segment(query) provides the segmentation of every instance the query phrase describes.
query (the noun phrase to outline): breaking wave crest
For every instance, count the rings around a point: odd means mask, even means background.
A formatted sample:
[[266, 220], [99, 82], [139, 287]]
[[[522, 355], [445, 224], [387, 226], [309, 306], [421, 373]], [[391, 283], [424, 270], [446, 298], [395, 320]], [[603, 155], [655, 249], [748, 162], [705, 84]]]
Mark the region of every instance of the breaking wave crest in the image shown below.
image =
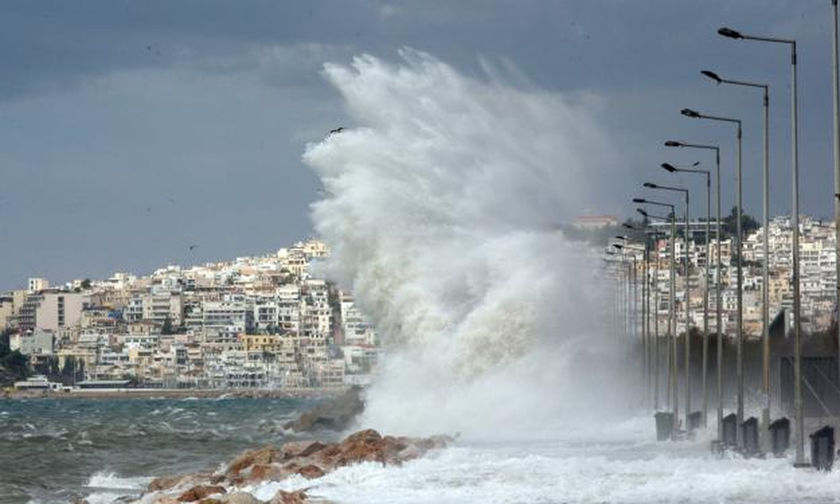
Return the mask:
[[556, 93], [520, 90], [494, 80], [465, 77], [450, 66], [425, 53], [403, 49], [399, 64], [388, 63], [370, 56], [356, 57], [350, 65], [325, 64], [325, 77], [340, 91], [355, 126], [308, 146], [303, 159], [320, 176], [327, 196], [311, 208], [315, 229], [333, 250], [324, 273], [351, 290], [389, 344], [386, 368], [368, 393], [365, 423], [388, 432], [420, 434], [442, 431], [481, 435], [509, 431], [528, 431], [550, 419], [581, 419], [577, 407], [591, 402], [592, 393], [621, 395], [619, 351], [604, 335], [603, 298], [593, 274], [598, 260], [589, 248], [568, 241], [557, 225], [583, 209], [596, 178], [608, 176], [612, 156], [602, 147], [609, 144], [584, 104]]

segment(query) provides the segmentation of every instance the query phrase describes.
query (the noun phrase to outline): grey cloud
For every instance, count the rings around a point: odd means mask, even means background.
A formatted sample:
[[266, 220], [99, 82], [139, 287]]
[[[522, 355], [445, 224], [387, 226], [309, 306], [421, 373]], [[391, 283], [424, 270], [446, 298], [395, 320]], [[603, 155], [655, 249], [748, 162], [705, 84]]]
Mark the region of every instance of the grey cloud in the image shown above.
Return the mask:
[[[305, 144], [347, 120], [337, 93], [322, 79], [324, 61], [345, 62], [361, 52], [392, 60], [404, 45], [427, 51], [468, 75], [496, 78], [532, 90], [561, 91], [594, 107], [607, 130], [629, 176], [624, 180], [603, 180], [603, 195], [590, 208], [628, 214], [633, 210], [626, 197], [645, 179], [664, 176], [656, 167], [664, 160], [694, 160], [692, 154], [664, 150], [660, 142], [670, 136], [721, 143], [724, 148], [725, 176], [731, 181], [732, 138], [729, 130], [680, 118], [677, 111], [685, 105], [739, 115], [745, 119], [745, 199], [748, 212], [760, 211], [755, 187], [760, 175], [760, 109], [754, 96], [703, 81], [697, 71], [707, 67], [738, 78], [767, 80], [772, 86], [773, 212], [784, 212], [789, 205], [788, 70], [784, 48], [724, 40], [714, 34], [724, 24], [748, 31], [798, 37], [800, 45], [801, 138], [803, 212], [830, 215], [831, 197], [829, 3], [786, 0], [703, 1], [645, 0], [558, 1], [470, 0], [458, 1], [331, 1], [301, 2], [204, 0], [152, 1], [11, 0], [0, 3], [0, 177], [0, 230], [4, 243], [0, 288], [18, 287], [28, 275], [43, 274], [58, 282], [76, 276], [102, 276], [119, 269], [146, 271], [168, 261], [196, 261], [270, 250], [311, 233], [307, 206], [316, 198], [317, 180], [299, 161]], [[182, 255], [181, 241], [202, 242], [194, 256]]]

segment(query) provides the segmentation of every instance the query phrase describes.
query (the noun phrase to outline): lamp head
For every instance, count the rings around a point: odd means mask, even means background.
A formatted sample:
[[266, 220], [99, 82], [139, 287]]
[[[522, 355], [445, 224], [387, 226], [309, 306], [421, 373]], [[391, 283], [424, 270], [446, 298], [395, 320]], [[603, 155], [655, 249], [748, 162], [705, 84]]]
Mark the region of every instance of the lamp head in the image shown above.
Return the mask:
[[613, 242], [612, 246], [618, 249], [623, 249], [623, 245], [614, 243]]
[[699, 118], [701, 117], [700, 113], [691, 109], [685, 108], [681, 110], [681, 114], [687, 117], [695, 118]]
[[650, 188], [654, 189], [658, 187], [656, 184], [648, 182], [644, 182], [646, 183], [643, 183], [643, 187]]
[[711, 71], [707, 70], [702, 70], [701, 73], [702, 74], [707, 77], [713, 80], [718, 84], [722, 83], [722, 79], [715, 73]]
[[623, 235], [616, 235], [615, 238], [620, 240], [627, 241], [627, 237]]
[[736, 39], [744, 39], [743, 35], [739, 32], [730, 28], [726, 27], [718, 28], [718, 34], [725, 37]]
[[632, 202], [637, 203], [643, 204], [646, 203], [646, 200], [642, 198], [633, 198]]
[[677, 171], [677, 168], [672, 165], [668, 163], [662, 163], [661, 166], [664, 169], [669, 172], [673, 173]]
[[635, 227], [630, 224], [625, 222], [625, 223], [622, 224], [622, 228], [623, 227], [626, 229], [633, 230], [637, 229]]
[[640, 214], [645, 217], [648, 217], [648, 213], [643, 209], [641, 208], [636, 208], [636, 211]]
[[682, 142], [670, 140], [663, 144], [667, 147], [683, 147], [686, 145]]

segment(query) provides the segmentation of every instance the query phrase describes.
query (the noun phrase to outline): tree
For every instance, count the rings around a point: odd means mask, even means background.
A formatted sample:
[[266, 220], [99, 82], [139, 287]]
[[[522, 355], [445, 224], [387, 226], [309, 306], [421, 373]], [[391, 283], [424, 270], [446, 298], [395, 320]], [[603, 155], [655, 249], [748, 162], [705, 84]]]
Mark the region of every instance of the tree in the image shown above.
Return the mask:
[[[733, 206], [729, 215], [722, 219], [722, 230], [724, 234], [729, 237], [734, 237], [737, 233], [737, 206]], [[742, 237], [744, 237], [755, 231], [759, 228], [758, 222], [751, 216], [743, 212], [742, 209], [741, 222]]]
[[80, 285], [82, 290], [87, 290], [91, 288], [91, 281], [89, 278], [85, 278], [81, 283]]
[[81, 381], [84, 376], [84, 361], [77, 359], [73, 356], [70, 356], [65, 359], [65, 363], [61, 371], [61, 375], [63, 383], [72, 383], [75, 381]]
[[164, 321], [161, 330], [161, 334], [166, 335], [174, 334], [173, 329], [171, 318], [167, 316]]
[[31, 370], [29, 366], [28, 358], [17, 350], [11, 351], [9, 347], [4, 344], [0, 344], [0, 372], [6, 371], [0, 374], [8, 374], [15, 380], [24, 379], [31, 374]]

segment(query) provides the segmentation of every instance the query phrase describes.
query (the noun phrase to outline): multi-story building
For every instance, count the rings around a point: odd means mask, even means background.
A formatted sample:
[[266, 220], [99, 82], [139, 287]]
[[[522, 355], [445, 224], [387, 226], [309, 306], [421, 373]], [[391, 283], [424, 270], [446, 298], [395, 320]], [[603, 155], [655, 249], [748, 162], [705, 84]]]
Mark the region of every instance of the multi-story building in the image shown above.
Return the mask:
[[65, 327], [80, 325], [82, 311], [88, 302], [89, 296], [85, 294], [59, 291], [41, 291], [27, 296], [17, 315], [17, 326], [24, 331], [37, 328], [56, 332]]

